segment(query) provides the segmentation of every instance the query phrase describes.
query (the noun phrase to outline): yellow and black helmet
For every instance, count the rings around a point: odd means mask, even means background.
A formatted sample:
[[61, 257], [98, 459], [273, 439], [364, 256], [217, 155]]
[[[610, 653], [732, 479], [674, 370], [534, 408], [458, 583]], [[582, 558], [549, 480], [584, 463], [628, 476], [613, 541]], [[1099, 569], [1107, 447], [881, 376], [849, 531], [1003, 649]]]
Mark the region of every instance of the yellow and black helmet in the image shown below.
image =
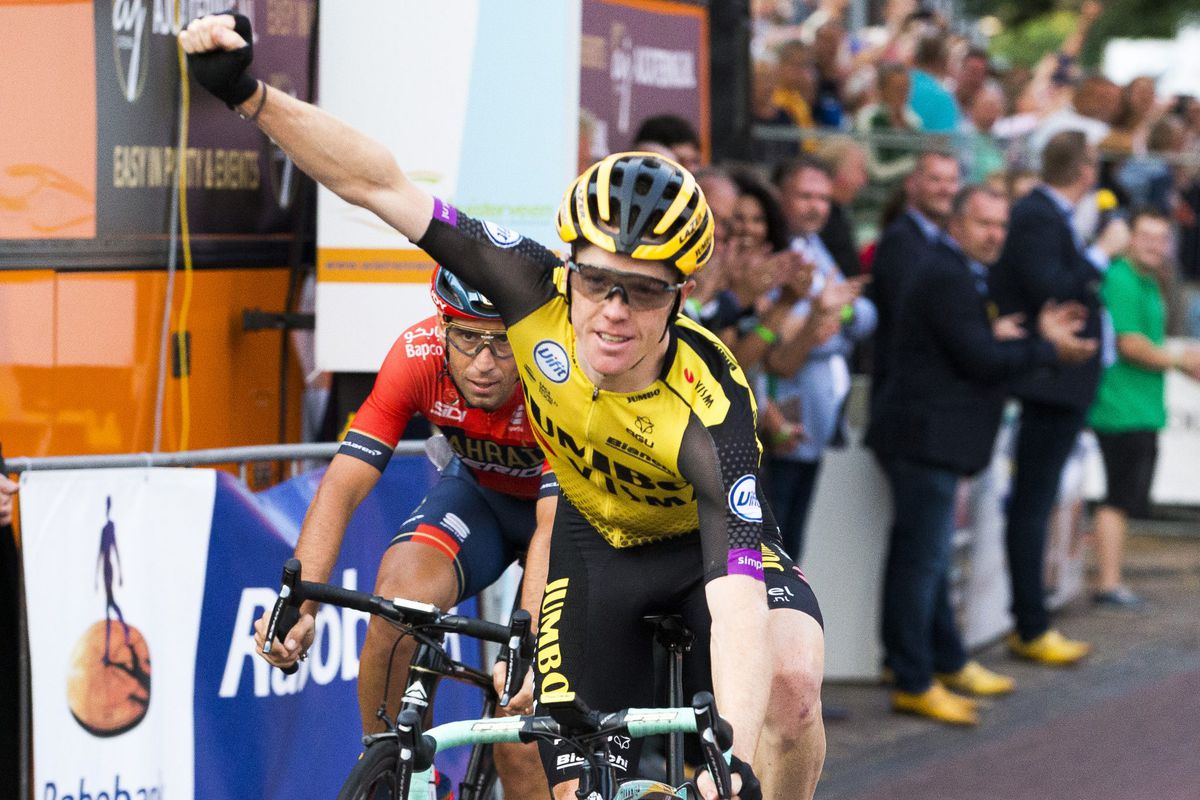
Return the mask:
[[607, 251], [631, 256], [636, 259], [662, 262], [688, 276], [704, 265], [711, 255], [715, 228], [712, 213], [693, 175], [674, 161], [650, 152], [626, 152], [611, 155], [590, 167], [571, 184], [565, 195], [557, 217], [560, 238], [569, 245], [581, 238]]

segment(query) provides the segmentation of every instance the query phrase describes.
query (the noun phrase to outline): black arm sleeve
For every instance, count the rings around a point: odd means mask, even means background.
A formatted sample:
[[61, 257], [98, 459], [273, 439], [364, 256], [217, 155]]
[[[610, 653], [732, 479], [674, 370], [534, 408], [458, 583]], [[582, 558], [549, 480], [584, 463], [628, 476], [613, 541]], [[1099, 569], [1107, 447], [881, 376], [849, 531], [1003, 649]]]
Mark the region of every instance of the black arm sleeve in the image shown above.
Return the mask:
[[467, 216], [435, 197], [434, 216], [425, 234], [417, 244], [439, 264], [488, 297], [498, 310], [506, 325], [513, 325], [550, 299], [556, 291], [553, 282], [553, 269], [561, 265], [561, 261], [553, 252], [534, 241], [502, 227]]
[[706, 582], [728, 574], [744, 574], [762, 579], [761, 543], [763, 519], [757, 484], [759, 454], [752, 415], [748, 399], [743, 405], [734, 401], [725, 420], [709, 429], [693, 413], [683, 435], [678, 462], [682, 476], [693, 485], [696, 495]]

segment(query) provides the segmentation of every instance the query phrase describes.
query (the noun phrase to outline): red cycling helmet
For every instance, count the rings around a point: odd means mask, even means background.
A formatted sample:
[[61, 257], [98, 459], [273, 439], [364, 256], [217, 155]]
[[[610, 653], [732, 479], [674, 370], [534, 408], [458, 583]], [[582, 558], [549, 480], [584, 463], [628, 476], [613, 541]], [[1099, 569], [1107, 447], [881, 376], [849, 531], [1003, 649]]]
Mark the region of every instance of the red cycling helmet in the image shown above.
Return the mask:
[[449, 271], [438, 265], [433, 271], [431, 278], [431, 296], [439, 314], [448, 317], [469, 320], [489, 320], [500, 319], [500, 315], [489, 299], [479, 292], [469, 286]]

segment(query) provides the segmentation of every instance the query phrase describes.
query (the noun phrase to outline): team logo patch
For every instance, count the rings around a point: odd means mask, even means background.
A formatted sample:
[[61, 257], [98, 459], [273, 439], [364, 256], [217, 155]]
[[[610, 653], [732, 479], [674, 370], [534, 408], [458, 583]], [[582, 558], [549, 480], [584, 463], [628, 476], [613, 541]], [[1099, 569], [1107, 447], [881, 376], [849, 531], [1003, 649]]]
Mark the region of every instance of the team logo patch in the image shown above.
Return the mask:
[[534, 347], [534, 360], [539, 369], [548, 379], [557, 384], [563, 384], [569, 376], [570, 370], [569, 358], [563, 345], [553, 340], [542, 340]]
[[483, 221], [482, 224], [486, 234], [491, 241], [497, 246], [503, 248], [509, 248], [515, 246], [522, 238], [519, 233], [490, 221]]
[[747, 474], [738, 479], [731, 488], [728, 495], [728, 501], [729, 507], [738, 518], [749, 522], [761, 522], [763, 518], [762, 509], [757, 496], [757, 481], [754, 475]]

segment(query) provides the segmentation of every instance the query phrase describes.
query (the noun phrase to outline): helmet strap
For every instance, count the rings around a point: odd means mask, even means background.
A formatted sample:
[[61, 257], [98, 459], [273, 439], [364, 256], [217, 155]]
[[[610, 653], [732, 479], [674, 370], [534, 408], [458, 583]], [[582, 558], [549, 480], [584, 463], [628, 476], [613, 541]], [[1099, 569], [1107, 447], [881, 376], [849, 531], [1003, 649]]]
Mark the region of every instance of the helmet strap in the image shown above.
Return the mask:
[[679, 311], [681, 304], [681, 290], [677, 289], [674, 301], [666, 322], [662, 335], [660, 337], [659, 342], [663, 341], [670, 329], [673, 321]]

